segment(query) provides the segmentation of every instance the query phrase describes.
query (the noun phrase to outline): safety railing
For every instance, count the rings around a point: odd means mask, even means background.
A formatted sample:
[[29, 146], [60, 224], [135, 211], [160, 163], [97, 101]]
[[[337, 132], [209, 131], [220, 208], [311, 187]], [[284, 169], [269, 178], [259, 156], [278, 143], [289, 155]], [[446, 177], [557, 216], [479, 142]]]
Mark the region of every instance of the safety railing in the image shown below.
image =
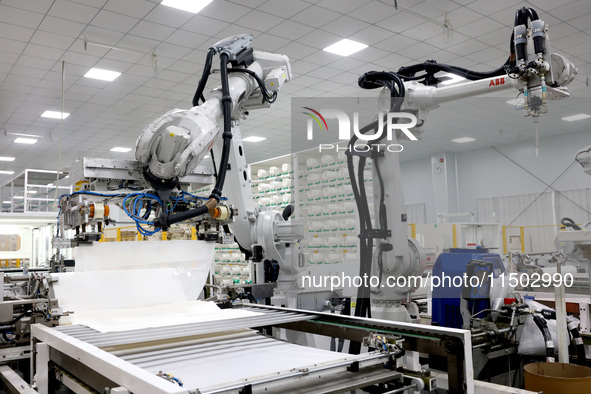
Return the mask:
[[537, 225], [533, 226], [502, 226], [502, 239], [503, 255], [513, 251], [518, 251], [522, 253], [545, 252], [555, 250], [554, 240], [557, 235], [558, 231], [564, 231], [564, 226], [560, 225]]

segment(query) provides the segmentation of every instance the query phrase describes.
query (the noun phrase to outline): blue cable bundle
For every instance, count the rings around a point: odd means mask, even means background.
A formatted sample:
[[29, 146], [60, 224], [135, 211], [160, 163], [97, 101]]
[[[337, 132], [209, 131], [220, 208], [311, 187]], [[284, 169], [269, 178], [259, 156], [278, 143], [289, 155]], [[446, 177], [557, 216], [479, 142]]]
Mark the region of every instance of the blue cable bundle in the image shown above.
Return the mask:
[[[69, 195], [65, 194], [59, 197], [58, 201], [65, 196], [69, 197], [78, 194], [83, 194], [92, 195], [109, 198], [118, 197], [124, 197], [122, 206], [124, 211], [136, 224], [137, 229], [140, 234], [147, 236], [155, 234], [162, 230], [159, 227], [154, 230], [149, 230], [141, 226], [142, 224], [150, 226], [155, 226], [154, 222], [148, 220], [154, 203], [160, 204], [160, 206], [165, 207], [162, 201], [156, 194], [139, 192], [127, 194], [109, 194], [87, 191], [77, 191]], [[181, 197], [171, 197], [171, 201], [175, 201], [174, 205], [166, 212], [172, 212], [176, 207], [179, 201], [182, 201], [189, 204], [196, 202], [185, 199], [186, 195], [196, 200], [207, 200], [208, 198], [181, 191]], [[61, 205], [60, 203], [58, 215], [58, 237], [59, 235], [59, 215], [61, 212]], [[221, 200], [227, 200], [224, 196]], [[141, 212], [145, 209], [144, 213]]]
[[[145, 224], [150, 226], [154, 226], [154, 222], [147, 220], [151, 211], [152, 205], [152, 199], [162, 206], [163, 204], [159, 197], [153, 194], [147, 193], [131, 193], [126, 196], [123, 201], [123, 208], [126, 214], [135, 221], [138, 232], [143, 235], [147, 236], [155, 234], [161, 230], [161, 228], [157, 228], [153, 231], [143, 228], [140, 224]], [[132, 201], [130, 203], [131, 213], [128, 209], [127, 204], [128, 200], [133, 197]], [[147, 198], [145, 214], [142, 215], [141, 212], [144, 207], [144, 203]], [[170, 209], [171, 211], [174, 207]]]

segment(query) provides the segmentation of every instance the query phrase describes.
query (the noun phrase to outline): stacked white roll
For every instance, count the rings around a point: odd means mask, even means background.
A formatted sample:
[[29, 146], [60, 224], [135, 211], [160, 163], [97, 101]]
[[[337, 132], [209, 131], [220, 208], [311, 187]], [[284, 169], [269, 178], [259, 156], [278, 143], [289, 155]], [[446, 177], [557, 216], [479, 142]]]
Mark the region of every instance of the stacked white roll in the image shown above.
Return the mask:
[[271, 184], [267, 183], [259, 183], [257, 187], [258, 191], [261, 192], [266, 192], [270, 190], [271, 190]]
[[338, 178], [339, 176], [339, 172], [337, 171], [322, 171], [322, 181], [327, 182], [332, 181]]
[[321, 161], [323, 165], [331, 165], [335, 163], [336, 161], [335, 157], [331, 155], [326, 154], [322, 156]]
[[320, 166], [321, 164], [319, 160], [314, 158], [308, 158], [306, 161], [307, 167], [310, 168], [315, 168]]

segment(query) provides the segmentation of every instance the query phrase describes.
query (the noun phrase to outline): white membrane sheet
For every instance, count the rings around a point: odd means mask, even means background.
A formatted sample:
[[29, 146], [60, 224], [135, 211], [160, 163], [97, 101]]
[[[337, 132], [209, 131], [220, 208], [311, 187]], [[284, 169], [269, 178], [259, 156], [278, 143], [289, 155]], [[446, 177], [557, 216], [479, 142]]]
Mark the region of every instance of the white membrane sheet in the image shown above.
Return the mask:
[[75, 249], [76, 272], [131, 269], [186, 267], [191, 267], [207, 273], [210, 269], [213, 263], [215, 243], [203, 241], [172, 240], [170, 241], [97, 242], [90, 246], [81, 246]]
[[79, 310], [71, 316], [72, 323], [85, 325], [102, 332], [108, 332], [134, 330], [146, 328], [167, 326], [220, 320], [254, 316], [260, 314], [243, 310], [219, 309], [213, 302], [194, 300], [192, 301], [182, 301], [168, 304], [122, 309]]
[[82, 324], [102, 332], [121, 331], [210, 321], [258, 315], [258, 313], [236, 310], [220, 310], [214, 303], [197, 300], [214, 260], [214, 244], [202, 241], [150, 241], [136, 242], [98, 243], [92, 246], [81, 247], [76, 250], [76, 272], [52, 274], [58, 281], [52, 284], [60, 308], [65, 312], [72, 312], [68, 319], [62, 317], [61, 324]]

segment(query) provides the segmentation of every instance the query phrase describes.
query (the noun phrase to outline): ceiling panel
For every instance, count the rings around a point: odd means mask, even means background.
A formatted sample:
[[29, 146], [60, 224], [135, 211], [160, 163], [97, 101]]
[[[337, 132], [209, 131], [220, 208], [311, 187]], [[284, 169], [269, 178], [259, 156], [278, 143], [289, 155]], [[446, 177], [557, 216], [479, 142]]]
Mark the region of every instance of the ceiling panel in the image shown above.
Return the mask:
[[0, 4], [0, 22], [13, 24], [34, 29], [38, 27], [43, 18], [43, 14], [38, 13], [33, 11], [29, 11], [21, 9]]
[[55, 0], [48, 12], [49, 15], [81, 23], [90, 23], [99, 10], [96, 8], [70, 1], [64, 0]]
[[[27, 167], [57, 168], [60, 122], [39, 117], [44, 110], [58, 110], [61, 106], [61, 66], [65, 62], [65, 109], [72, 114], [64, 123], [64, 139], [62, 143], [62, 163], [64, 167], [81, 155], [100, 155], [107, 158], [133, 158], [133, 151], [125, 155], [109, 152], [114, 145], [133, 146], [142, 128], [156, 117], [173, 108], [188, 108], [200, 77], [208, 46], [229, 35], [247, 32], [254, 33], [253, 48], [289, 55], [295, 79], [284, 86], [273, 109], [252, 111], [250, 118], [243, 123], [243, 134], [267, 136], [265, 143], [244, 144], [250, 161], [290, 153], [290, 97], [377, 97], [377, 90], [361, 90], [356, 83], [360, 75], [369, 70], [390, 70], [429, 59], [483, 71], [498, 67], [506, 60], [516, 4], [513, 0], [428, 0], [413, 2], [398, 1], [398, 10], [389, 0], [268, 0], [215, 0], [197, 15], [159, 5], [159, 0], [38, 0], [34, 1], [0, 0], [0, 130], [0, 155], [19, 157], [14, 162], [0, 163], [0, 169], [11, 169], [18, 172]], [[506, 90], [492, 103], [474, 103], [469, 100], [447, 105], [430, 113], [423, 142], [405, 145], [403, 160], [411, 160], [444, 150], [452, 152], [533, 139], [533, 124], [504, 101], [515, 96], [517, 91]], [[540, 133], [545, 136], [590, 129], [589, 121], [567, 123], [560, 120], [561, 116], [588, 111], [590, 92], [587, 81], [591, 68], [591, 3], [587, 0], [529, 0], [549, 26], [552, 49], [573, 58], [580, 73], [570, 87], [574, 99], [549, 104], [549, 113], [541, 118]], [[348, 38], [370, 45], [366, 49], [346, 58], [321, 50], [342, 38]], [[93, 66], [123, 72], [114, 82], [90, 80], [82, 77]], [[42, 137], [37, 144], [30, 146], [15, 145], [8, 132], [30, 133]], [[454, 144], [450, 139], [471, 134], [477, 141], [471, 144]], [[219, 82], [219, 75], [213, 74], [206, 89], [213, 89]], [[446, 32], [442, 25], [446, 18], [452, 29]]]

